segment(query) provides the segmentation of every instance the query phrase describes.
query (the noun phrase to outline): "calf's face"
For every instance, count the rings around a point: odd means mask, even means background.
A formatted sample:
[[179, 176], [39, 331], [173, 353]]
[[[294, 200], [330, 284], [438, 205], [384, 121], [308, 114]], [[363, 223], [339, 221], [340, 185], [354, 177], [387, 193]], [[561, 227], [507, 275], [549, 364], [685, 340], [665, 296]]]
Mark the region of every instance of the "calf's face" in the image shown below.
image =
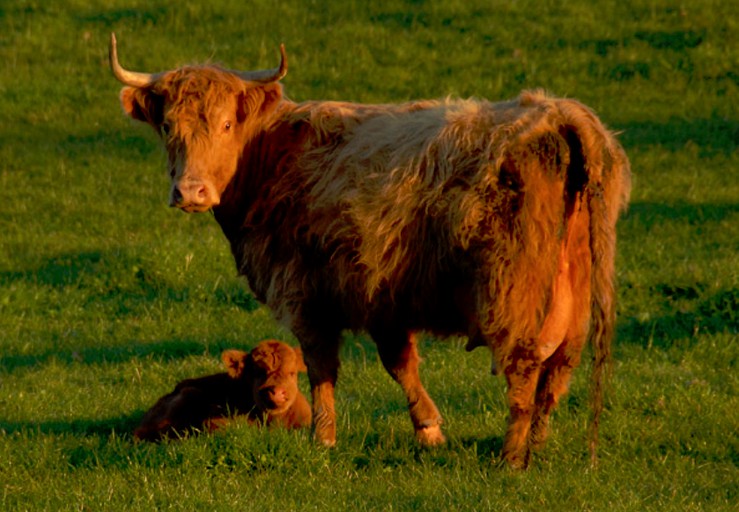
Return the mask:
[[246, 379], [247, 390], [251, 395], [257, 410], [272, 416], [278, 416], [290, 409], [300, 392], [298, 388], [298, 373], [307, 371], [300, 348], [294, 349], [286, 344], [278, 341], [266, 341], [261, 343], [249, 353], [247, 358], [240, 357], [238, 351], [227, 351], [223, 353], [223, 359], [232, 377]]

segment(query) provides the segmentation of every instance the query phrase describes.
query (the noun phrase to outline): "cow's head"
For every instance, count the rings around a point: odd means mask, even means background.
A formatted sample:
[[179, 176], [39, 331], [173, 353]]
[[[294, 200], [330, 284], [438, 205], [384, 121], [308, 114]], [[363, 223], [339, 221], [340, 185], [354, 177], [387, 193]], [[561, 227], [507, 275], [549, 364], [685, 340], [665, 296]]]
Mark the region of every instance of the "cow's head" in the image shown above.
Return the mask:
[[221, 195], [234, 175], [245, 145], [263, 124], [282, 98], [282, 88], [278, 81], [288, 73], [285, 52], [281, 44], [281, 64], [275, 69], [243, 72], [227, 70], [214, 66], [185, 67], [170, 71], [154, 74], [134, 72], [123, 69], [118, 61], [115, 35], [111, 34], [109, 53], [111, 70], [118, 80], [127, 86], [121, 90], [121, 103], [126, 113], [134, 119], [149, 123], [162, 138], [168, 151], [168, 166], [171, 179], [170, 205], [190, 212], [207, 210], [219, 204]]

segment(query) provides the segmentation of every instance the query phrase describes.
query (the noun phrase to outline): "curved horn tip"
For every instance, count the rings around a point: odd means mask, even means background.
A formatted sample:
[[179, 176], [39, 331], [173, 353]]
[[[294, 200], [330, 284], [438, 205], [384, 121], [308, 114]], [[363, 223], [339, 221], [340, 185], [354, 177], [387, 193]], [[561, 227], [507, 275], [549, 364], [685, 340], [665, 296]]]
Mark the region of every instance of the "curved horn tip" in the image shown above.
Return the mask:
[[115, 33], [111, 32], [110, 36], [109, 49], [109, 59], [112, 63], [115, 59], [117, 62], [117, 42], [116, 38]]
[[109, 62], [111, 70], [116, 78], [125, 85], [135, 87], [144, 87], [152, 84], [152, 83], [156, 78], [156, 76], [148, 73], [142, 73], [129, 71], [123, 68], [118, 61], [117, 50], [117, 41], [114, 33], [111, 32], [109, 51]]
[[282, 78], [287, 74], [288, 66], [286, 51], [284, 43], [280, 43], [280, 49], [281, 59], [279, 69], [279, 76], [278, 80]]

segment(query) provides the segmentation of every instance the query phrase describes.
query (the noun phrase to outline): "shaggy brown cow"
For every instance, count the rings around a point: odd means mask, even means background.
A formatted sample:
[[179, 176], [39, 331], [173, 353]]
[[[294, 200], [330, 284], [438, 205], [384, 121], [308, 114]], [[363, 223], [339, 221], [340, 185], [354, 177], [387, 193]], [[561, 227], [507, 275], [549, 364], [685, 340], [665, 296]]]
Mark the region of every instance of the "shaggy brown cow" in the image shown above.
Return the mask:
[[233, 415], [246, 415], [248, 420], [289, 428], [308, 427], [311, 422], [311, 409], [304, 395], [299, 391], [297, 373], [306, 370], [301, 351], [273, 339], [262, 342], [249, 353], [238, 350], [227, 350], [222, 353], [222, 359], [228, 372], [183, 381], [177, 384], [174, 391], [162, 397], [144, 416], [134, 435], [138, 439], [153, 441], [166, 437], [181, 435], [192, 429], [214, 430], [226, 424]]
[[443, 442], [440, 414], [419, 380], [416, 332], [424, 330], [440, 335], [463, 334], [470, 338], [469, 348], [488, 346], [507, 380], [510, 415], [502, 456], [514, 467], [526, 466], [530, 448], [543, 444], [549, 415], [567, 387], [588, 336], [595, 346], [593, 454], [600, 408], [601, 381], [614, 327], [614, 265], [617, 216], [627, 202], [630, 184], [629, 164], [621, 147], [590, 110], [574, 100], [551, 98], [541, 92], [524, 92], [514, 100], [498, 103], [473, 100], [420, 101], [394, 105], [369, 105], [335, 102], [295, 103], [283, 97], [280, 80], [286, 73], [284, 47], [280, 67], [268, 71], [236, 72], [213, 66], [184, 67], [155, 75], [128, 71], [118, 64], [115, 39], [111, 37], [110, 64], [116, 78], [125, 84], [120, 97], [126, 114], [150, 124], [161, 136], [168, 151], [172, 183], [170, 204], [189, 212], [212, 210], [230, 244], [239, 272], [247, 277], [252, 290], [299, 339], [305, 355], [312, 390], [315, 438], [325, 445], [335, 445], [334, 389], [338, 375], [340, 338], [343, 329], [367, 330], [377, 344], [382, 363], [404, 390], [418, 441], [427, 446]]

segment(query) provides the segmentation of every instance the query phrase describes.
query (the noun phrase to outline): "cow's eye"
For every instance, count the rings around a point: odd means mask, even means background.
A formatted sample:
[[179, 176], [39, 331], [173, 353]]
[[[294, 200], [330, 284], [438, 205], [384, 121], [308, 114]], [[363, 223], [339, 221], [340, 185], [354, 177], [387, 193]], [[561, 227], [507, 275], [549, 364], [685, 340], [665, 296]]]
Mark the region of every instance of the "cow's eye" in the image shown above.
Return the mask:
[[229, 131], [231, 130], [232, 125], [230, 121], [227, 121], [224, 126], [224, 131], [228, 132]]
[[163, 135], [168, 136], [170, 132], [171, 126], [170, 128], [170, 124], [165, 122], [161, 126], [161, 130]]

